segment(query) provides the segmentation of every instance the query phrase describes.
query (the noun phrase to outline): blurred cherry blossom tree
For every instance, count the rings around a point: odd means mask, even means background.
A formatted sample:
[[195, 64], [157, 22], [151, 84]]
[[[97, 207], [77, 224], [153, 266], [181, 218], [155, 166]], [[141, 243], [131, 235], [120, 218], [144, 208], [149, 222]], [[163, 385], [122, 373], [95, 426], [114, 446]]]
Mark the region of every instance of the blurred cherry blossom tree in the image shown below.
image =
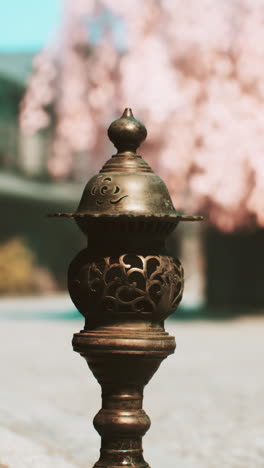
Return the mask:
[[254, 222], [264, 227], [264, 0], [159, 0], [136, 0], [132, 2], [117, 0], [64, 0], [64, 15], [56, 45], [45, 49], [35, 59], [34, 70], [21, 106], [21, 129], [29, 134], [51, 125], [54, 129], [53, 150], [48, 163], [50, 173], [57, 178], [64, 178], [73, 172], [77, 154], [81, 154], [84, 166], [87, 162], [89, 172], [97, 170], [104, 159], [105, 130], [111, 119], [118, 116], [126, 106], [132, 107], [136, 117], [143, 121], [150, 134], [141, 152], [166, 181], [172, 194], [176, 209], [191, 211], [202, 211], [220, 228], [227, 231]]

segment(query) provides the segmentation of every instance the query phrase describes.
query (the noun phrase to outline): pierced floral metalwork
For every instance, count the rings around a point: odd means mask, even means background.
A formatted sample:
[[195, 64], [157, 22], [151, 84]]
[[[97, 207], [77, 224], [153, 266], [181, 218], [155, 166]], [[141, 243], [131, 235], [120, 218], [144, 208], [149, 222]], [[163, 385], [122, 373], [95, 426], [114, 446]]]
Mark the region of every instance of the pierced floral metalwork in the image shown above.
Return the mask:
[[100, 261], [89, 261], [85, 260], [73, 282], [69, 280], [70, 292], [79, 308], [84, 300], [86, 304], [84, 315], [100, 312], [105, 313], [115, 312], [120, 313], [132, 312], [142, 315], [152, 315], [158, 319], [163, 319], [172, 313], [180, 301], [183, 293], [183, 269], [179, 261], [166, 256], [147, 256], [131, 254], [125, 254], [118, 257], [107, 257]]
[[125, 198], [129, 196], [126, 194], [122, 195], [122, 190], [119, 185], [115, 184], [115, 182], [112, 177], [99, 175], [97, 178], [90, 191], [90, 194], [96, 198], [96, 205], [99, 206], [108, 203], [112, 205], [115, 205], [121, 202]]

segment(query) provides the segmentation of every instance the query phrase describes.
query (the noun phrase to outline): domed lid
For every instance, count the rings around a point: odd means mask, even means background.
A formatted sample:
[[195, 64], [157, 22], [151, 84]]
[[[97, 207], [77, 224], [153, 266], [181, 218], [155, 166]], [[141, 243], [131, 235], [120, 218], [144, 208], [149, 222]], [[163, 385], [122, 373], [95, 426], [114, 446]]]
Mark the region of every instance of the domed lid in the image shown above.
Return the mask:
[[201, 220], [202, 216], [186, 216], [176, 211], [173, 204], [166, 186], [160, 177], [154, 174], [150, 166], [135, 152], [147, 135], [147, 130], [141, 122], [135, 119], [130, 108], [126, 108], [122, 116], [111, 124], [108, 130], [108, 135], [118, 152], [107, 161], [99, 173], [89, 180], [84, 191], [76, 213], [57, 214], [61, 216], [82, 217], [130, 217], [171, 218], [177, 222], [181, 220], [190, 221]]

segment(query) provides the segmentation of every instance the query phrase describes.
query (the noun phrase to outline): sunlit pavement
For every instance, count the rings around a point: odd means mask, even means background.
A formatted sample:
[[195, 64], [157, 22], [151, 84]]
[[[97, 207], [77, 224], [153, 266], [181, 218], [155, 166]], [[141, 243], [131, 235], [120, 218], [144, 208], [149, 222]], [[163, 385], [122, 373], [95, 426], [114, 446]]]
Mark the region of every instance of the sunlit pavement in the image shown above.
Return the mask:
[[[152, 427], [144, 438], [145, 458], [152, 468], [260, 468], [264, 467], [264, 317], [212, 322], [167, 322], [167, 330], [177, 338], [177, 352], [165, 361], [145, 390], [145, 409], [152, 419]], [[1, 357], [0, 440], [0, 467], [17, 468], [62, 468], [91, 467], [98, 457], [99, 449], [99, 437], [92, 425], [92, 420], [100, 405], [100, 389], [84, 361], [71, 347], [72, 334], [83, 326], [80, 320], [9, 320], [2, 318], [0, 322]]]

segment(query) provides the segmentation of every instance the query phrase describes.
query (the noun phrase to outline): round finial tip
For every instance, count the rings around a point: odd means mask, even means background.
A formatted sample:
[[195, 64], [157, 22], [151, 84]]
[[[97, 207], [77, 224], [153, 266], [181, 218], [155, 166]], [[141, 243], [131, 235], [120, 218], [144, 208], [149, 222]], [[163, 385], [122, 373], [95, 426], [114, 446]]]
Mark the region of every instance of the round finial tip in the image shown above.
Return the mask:
[[117, 149], [119, 153], [129, 151], [136, 152], [136, 150], [145, 139], [147, 135], [147, 131], [144, 125], [139, 121], [134, 118], [131, 108], [126, 108], [123, 113], [121, 117], [113, 122], [110, 126], [108, 130], [108, 134], [109, 138]]

